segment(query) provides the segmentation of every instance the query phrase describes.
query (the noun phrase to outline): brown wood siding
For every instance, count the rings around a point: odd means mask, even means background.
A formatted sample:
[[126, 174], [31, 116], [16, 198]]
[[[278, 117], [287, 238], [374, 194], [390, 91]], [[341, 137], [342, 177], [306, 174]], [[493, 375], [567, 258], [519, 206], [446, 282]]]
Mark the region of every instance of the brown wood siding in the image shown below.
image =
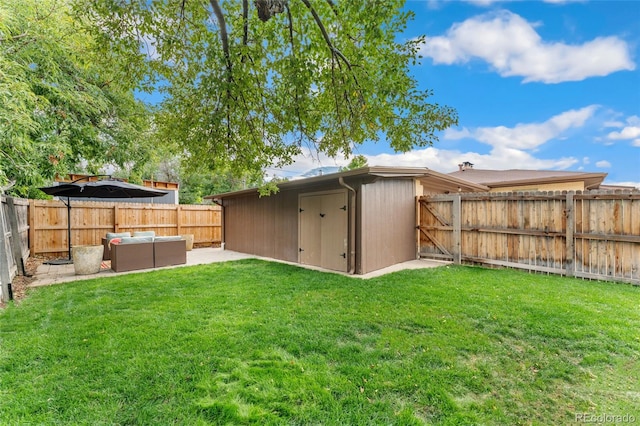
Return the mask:
[[224, 199], [225, 217], [225, 247], [230, 250], [294, 262], [298, 260], [297, 246], [298, 242], [298, 191], [282, 191], [271, 196], [259, 198], [257, 194], [253, 194], [242, 197]]
[[360, 192], [360, 203], [359, 207], [360, 227], [359, 262], [357, 262], [357, 273], [363, 274], [406, 261], [416, 259], [415, 228], [416, 224], [415, 213], [415, 185], [412, 179], [393, 180], [389, 179], [382, 179], [370, 184], [362, 185]]

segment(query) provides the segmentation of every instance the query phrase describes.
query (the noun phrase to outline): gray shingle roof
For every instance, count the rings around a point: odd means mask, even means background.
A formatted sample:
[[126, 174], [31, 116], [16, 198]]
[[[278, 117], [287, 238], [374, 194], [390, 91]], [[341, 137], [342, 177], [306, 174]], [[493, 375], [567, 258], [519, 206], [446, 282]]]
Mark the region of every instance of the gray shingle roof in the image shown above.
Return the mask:
[[575, 181], [584, 181], [586, 189], [597, 188], [608, 174], [605, 173], [594, 173], [565, 171], [543, 170], [525, 170], [521, 169], [499, 170], [490, 170], [482, 169], [469, 168], [447, 174], [451, 176], [491, 187], [532, 184]]

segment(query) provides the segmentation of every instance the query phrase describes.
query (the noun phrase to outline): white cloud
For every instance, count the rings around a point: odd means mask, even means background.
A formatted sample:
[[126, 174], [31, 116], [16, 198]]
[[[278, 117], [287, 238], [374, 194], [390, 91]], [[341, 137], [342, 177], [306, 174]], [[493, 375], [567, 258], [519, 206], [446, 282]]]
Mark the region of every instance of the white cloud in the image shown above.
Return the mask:
[[444, 133], [444, 138], [446, 139], [453, 140], [457, 140], [467, 138], [469, 138], [473, 136], [469, 130], [464, 127], [460, 130], [459, 130], [451, 128], [446, 129]]
[[632, 143], [633, 146], [640, 146], [640, 117], [635, 115], [627, 118], [626, 121], [626, 125], [622, 123], [619, 123], [618, 128], [622, 128], [622, 130], [610, 132], [607, 136], [607, 139], [611, 141], [616, 140], [633, 140]]
[[624, 127], [622, 131], [618, 132], [612, 132], [607, 135], [607, 139], [616, 140], [632, 139], [640, 137], [640, 127], [628, 126], [629, 127]]
[[462, 161], [469, 161], [474, 164], [476, 168], [487, 169], [511, 169], [515, 168], [532, 169], [567, 169], [579, 161], [572, 157], [546, 160], [536, 158], [524, 151], [513, 149], [502, 149], [494, 150], [488, 154], [482, 154], [474, 152], [463, 152], [456, 150], [444, 150], [431, 147], [425, 149], [415, 150], [407, 153], [391, 154], [381, 154], [367, 157], [370, 166], [389, 166], [426, 167], [444, 173], [448, 173], [458, 170], [458, 164]]
[[[602, 169], [612, 168], [611, 162], [606, 160], [595, 161], [583, 151], [581, 155], [552, 158], [537, 158], [535, 152], [548, 142], [569, 139], [573, 130], [584, 127], [590, 129], [598, 128], [602, 130], [602, 123], [611, 119], [610, 111], [606, 111], [597, 105], [590, 105], [585, 107], [559, 113], [542, 122], [536, 123], [519, 123], [512, 127], [503, 126], [450, 129], [444, 132], [443, 140], [454, 140], [467, 139], [479, 142], [488, 147], [486, 151], [468, 151], [457, 149], [444, 149], [433, 147], [418, 149], [405, 153], [387, 153], [367, 156], [365, 148], [360, 148], [360, 154], [364, 154], [370, 166], [425, 167], [444, 173], [458, 170], [458, 164], [464, 161], [470, 161], [476, 168], [500, 170], [513, 169], [564, 170], [583, 170], [596, 167]], [[318, 154], [305, 147], [302, 155], [296, 157], [294, 164], [283, 168], [277, 175], [285, 177], [292, 177], [321, 166], [346, 166], [350, 160], [340, 156], [334, 159], [322, 154]], [[624, 120], [628, 127], [640, 123], [640, 118], [632, 116]], [[640, 148], [640, 136], [631, 143]], [[638, 186], [638, 183], [628, 182], [619, 184]], [[274, 169], [270, 169], [268, 174], [273, 174]], [[579, 147], [576, 153], [581, 152]]]
[[571, 45], [559, 42], [545, 42], [535, 30], [536, 25], [515, 14], [505, 10], [481, 15], [453, 25], [444, 36], [428, 37], [419, 51], [422, 55], [433, 59], [436, 64], [466, 63], [476, 58], [486, 61], [503, 77], [518, 76], [524, 77], [524, 82], [558, 83], [568, 81], [577, 81], [596, 76], [604, 76], [620, 70], [635, 70], [635, 65], [630, 56], [630, 49], [626, 42], [616, 37], [599, 37], [580, 45]]
[[489, 6], [496, 3], [503, 1], [501, 0], [467, 0], [467, 2], [478, 6]]
[[640, 126], [640, 117], [635, 115], [627, 118], [627, 123], [634, 126]]
[[619, 121], [607, 121], [603, 123], [604, 128], [605, 127], [608, 127], [619, 128], [624, 126], [624, 123]]
[[[505, 126], [451, 129], [445, 131], [443, 139], [453, 140], [462, 139], [473, 139], [491, 147], [489, 153], [481, 153], [470, 151], [450, 150], [431, 147], [415, 150], [405, 153], [387, 153], [375, 155], [365, 155], [370, 166], [391, 166], [426, 167], [444, 173], [452, 172], [458, 169], [458, 164], [463, 161], [471, 161], [477, 168], [502, 170], [507, 169], [551, 169], [562, 170], [582, 164], [586, 165], [590, 163], [589, 157], [564, 157], [548, 159], [537, 158], [532, 154], [538, 148], [551, 140], [561, 139], [568, 130], [584, 126], [594, 115], [599, 106], [591, 105], [584, 108], [566, 111], [556, 115], [541, 123], [521, 123], [511, 128]], [[313, 153], [305, 147], [304, 154], [296, 157], [294, 164], [285, 168], [277, 175], [289, 177], [301, 174], [311, 169], [322, 166], [346, 166], [350, 161], [341, 156], [335, 159], [330, 158], [323, 154]], [[611, 167], [605, 162], [597, 162], [596, 167]]]
[[543, 0], [543, 2], [553, 4], [558, 4], [577, 3], [583, 3], [587, 1], [585, 0]]
[[[538, 159], [525, 151], [503, 147], [495, 148], [489, 153], [466, 152], [429, 147], [410, 151], [406, 153], [386, 153], [375, 155], [365, 155], [370, 166], [417, 167], [426, 167], [442, 173], [448, 173], [458, 170], [458, 164], [462, 161], [471, 161], [476, 168], [501, 170], [517, 168], [528, 169], [566, 169], [577, 164], [579, 160], [572, 157], [566, 157], [555, 159]], [[317, 167], [324, 166], [346, 166], [350, 161], [341, 156], [336, 159], [332, 159], [322, 154], [316, 155], [305, 149], [305, 154], [298, 156], [293, 164], [278, 170], [269, 169], [268, 174], [291, 178]]]
[[577, 110], [570, 110], [557, 115], [542, 123], [530, 123], [518, 124], [512, 128], [503, 126], [491, 127], [480, 127], [472, 131], [464, 127], [461, 131], [451, 130], [445, 132], [444, 139], [450, 139], [473, 138], [495, 147], [508, 147], [518, 149], [530, 150], [536, 148], [552, 139], [557, 138], [568, 129], [582, 127], [588, 119], [592, 117], [598, 107], [594, 104]]
[[347, 159], [340, 155], [335, 159], [327, 156], [326, 154], [314, 152], [311, 148], [304, 147], [301, 149], [302, 153], [294, 157], [294, 162], [291, 164], [278, 169], [274, 168], [267, 169], [267, 176], [275, 175], [279, 177], [287, 177], [289, 178], [300, 175], [312, 169], [324, 166], [337, 166], [339, 167], [348, 165], [351, 159]]
[[[484, 7], [490, 6], [499, 3], [506, 3], [515, 1], [517, 0], [466, 0], [466, 2], [477, 6]], [[564, 4], [571, 3], [584, 2], [587, 0], [543, 0], [544, 3], [557, 4]], [[434, 2], [437, 0], [432, 0], [430, 1]], [[448, 1], [453, 1], [451, 0], [445, 0]]]

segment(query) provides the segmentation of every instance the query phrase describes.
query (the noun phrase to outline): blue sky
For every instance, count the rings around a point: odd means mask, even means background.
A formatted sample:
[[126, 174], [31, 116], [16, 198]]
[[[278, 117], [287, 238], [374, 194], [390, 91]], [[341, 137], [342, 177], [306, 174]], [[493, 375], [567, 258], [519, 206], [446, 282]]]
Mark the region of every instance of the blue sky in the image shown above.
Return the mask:
[[[540, 169], [609, 173], [605, 183], [640, 186], [640, 2], [632, 1], [475, 1], [407, 1], [406, 8], [416, 13], [403, 38], [426, 36], [421, 63], [411, 69], [421, 87], [435, 91], [432, 101], [454, 107], [459, 113], [459, 125], [439, 134], [440, 140], [432, 146], [402, 154], [396, 153], [383, 143], [362, 145], [356, 151], [368, 158], [369, 165], [425, 167], [444, 173], [455, 171], [460, 162], [469, 161], [482, 169]], [[291, 177], [315, 167], [345, 165], [350, 160], [342, 158], [332, 159], [315, 155], [299, 156], [295, 164], [280, 171], [268, 170], [269, 174]]]

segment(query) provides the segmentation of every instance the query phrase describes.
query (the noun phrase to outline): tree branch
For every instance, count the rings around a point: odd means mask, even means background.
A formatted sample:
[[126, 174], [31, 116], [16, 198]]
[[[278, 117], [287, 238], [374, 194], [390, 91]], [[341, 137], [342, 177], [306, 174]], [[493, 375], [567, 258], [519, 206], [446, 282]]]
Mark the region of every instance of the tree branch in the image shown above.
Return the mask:
[[226, 90], [227, 102], [224, 103], [226, 111], [227, 143], [231, 140], [232, 133], [231, 124], [231, 114], [230, 107], [231, 92], [230, 85], [233, 79], [232, 72], [232, 64], [230, 54], [228, 35], [224, 14], [218, 0], [209, 0], [212, 7], [220, 28], [220, 36], [226, 63], [227, 85], [228, 83]]
[[243, 46], [247, 46], [248, 42], [248, 0], [243, 0], [242, 4], [243, 10]]
[[[308, 0], [301, 0], [310, 11], [332, 55], [342, 60], [347, 66], [356, 85], [361, 89], [361, 87], [356, 76], [353, 72], [353, 68], [351, 63], [349, 61], [340, 50], [335, 47], [332, 42], [324, 25], [317, 12], [313, 7]], [[364, 100], [361, 94], [360, 97], [361, 102]]]
[[[286, 8], [288, 20], [288, 24], [290, 43], [292, 51], [291, 55], [295, 58], [295, 46], [293, 24], [293, 20], [290, 9], [287, 4]], [[302, 118], [300, 113], [299, 102], [299, 98], [298, 87], [296, 84], [295, 89], [295, 99], [296, 115], [298, 120], [298, 124], [301, 133], [305, 133]]]
[[231, 61], [227, 28], [223, 12], [218, 0], [209, 0], [212, 7], [220, 28], [220, 37], [225, 58], [226, 62], [227, 72], [227, 78], [229, 82], [231, 81], [232, 65]]
[[[344, 127], [344, 123], [342, 119], [342, 115], [340, 109], [340, 105], [337, 92], [334, 91], [334, 98], [336, 107], [336, 114], [337, 112], [336, 118], [339, 123], [340, 131], [343, 137], [343, 141], [347, 141]], [[335, 71], [336, 59], [332, 57], [332, 78], [334, 86], [337, 87], [337, 84], [335, 80]], [[338, 64], [339, 67], [339, 61]]]
[[338, 12], [335, 3], [331, 0], [326, 0], [327, 4], [328, 3], [335, 15], [336, 16], [338, 16]]
[[29, 35], [28, 32], [24, 32], [24, 33], [13, 36], [4, 37], [0, 37], [0, 43], [8, 41], [18, 40], [18, 39], [26, 37]]

